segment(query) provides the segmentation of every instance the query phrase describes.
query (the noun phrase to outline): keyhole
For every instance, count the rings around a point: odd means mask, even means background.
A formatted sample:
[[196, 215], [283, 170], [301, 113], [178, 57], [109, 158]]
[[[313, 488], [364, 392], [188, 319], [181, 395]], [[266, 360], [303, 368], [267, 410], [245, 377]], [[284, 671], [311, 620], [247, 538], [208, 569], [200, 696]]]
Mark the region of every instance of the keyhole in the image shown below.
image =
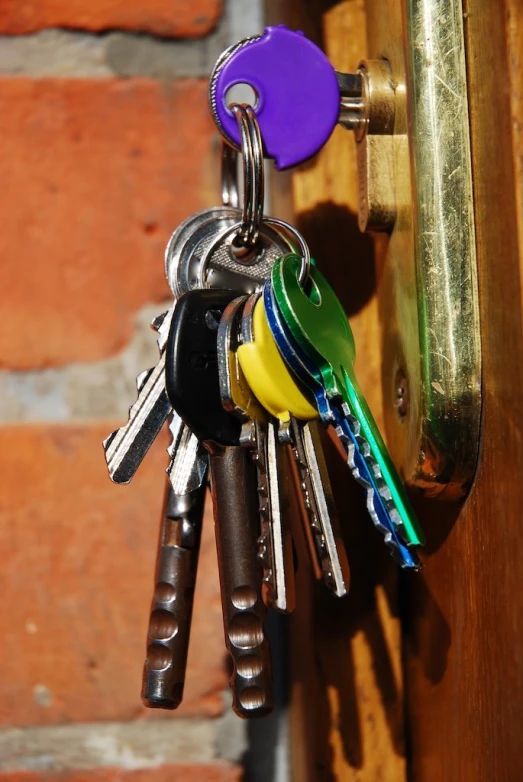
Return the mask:
[[228, 89], [225, 95], [225, 103], [228, 108], [233, 104], [246, 104], [251, 106], [255, 109], [257, 108], [259, 101], [259, 96], [255, 89], [247, 83], [237, 83]]

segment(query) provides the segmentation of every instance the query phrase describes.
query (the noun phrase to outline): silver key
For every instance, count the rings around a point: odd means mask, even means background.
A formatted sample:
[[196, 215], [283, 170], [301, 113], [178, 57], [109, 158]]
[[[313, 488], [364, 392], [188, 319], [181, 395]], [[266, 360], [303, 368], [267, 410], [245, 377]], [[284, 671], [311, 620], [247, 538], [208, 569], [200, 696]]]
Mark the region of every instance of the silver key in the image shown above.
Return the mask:
[[280, 441], [290, 444], [297, 468], [297, 486], [300, 492], [305, 517], [308, 522], [314, 548], [310, 550], [313, 557], [313, 568], [321, 571], [326, 585], [336, 596], [341, 597], [348, 593], [350, 578], [350, 572], [325, 460], [321, 440], [319, 424], [315, 421], [305, 422], [291, 416], [290, 424], [280, 426]]
[[[290, 241], [271, 229], [266, 229], [260, 250], [250, 266], [242, 265], [235, 259], [231, 249], [232, 239], [230, 228], [237, 222], [240, 212], [236, 209], [225, 207], [216, 207], [196, 214], [181, 224], [173, 234], [167, 246], [165, 259], [167, 279], [174, 293], [182, 293], [198, 285], [198, 268], [208, 249], [212, 249], [213, 256], [206, 264], [213, 285], [222, 286], [240, 285], [239, 290], [250, 289], [260, 282], [261, 266], [265, 277], [275, 258], [292, 248]], [[164, 377], [165, 365], [164, 351], [175, 306], [176, 298], [170, 310], [157, 318], [153, 325], [159, 332], [158, 343], [161, 356], [156, 367], [140, 375], [138, 381], [139, 396], [131, 408], [127, 424], [114, 432], [103, 442], [110, 476], [115, 483], [127, 483], [131, 480], [172, 409], [166, 394]], [[183, 439], [195, 455], [198, 446], [187, 432]], [[168, 475], [173, 476], [172, 461], [168, 469]]]
[[295, 597], [292, 540], [286, 512], [288, 507], [287, 496], [288, 473], [286, 467], [286, 457], [279, 447], [276, 422], [268, 416], [256, 399], [246, 381], [236, 355], [243, 308], [248, 297], [238, 297], [225, 309], [218, 330], [218, 362], [222, 403], [225, 409], [235, 414], [244, 422], [242, 443], [251, 449], [257, 470], [260, 523], [260, 535], [258, 539], [258, 557], [263, 568], [263, 587], [262, 596], [267, 605], [283, 612], [294, 610]]
[[[206, 242], [211, 241], [225, 230], [237, 223], [241, 215], [240, 210], [230, 207], [220, 206], [201, 211], [190, 217], [176, 229], [168, 243], [165, 254], [165, 270], [167, 281], [174, 296], [179, 297], [183, 293], [198, 286], [198, 279], [195, 271], [198, 267], [202, 253], [207, 247]], [[218, 284], [213, 287], [232, 287], [222, 284]]]
[[259, 556], [265, 566], [271, 566], [266, 582], [269, 588], [266, 602], [274, 608], [286, 612], [291, 612], [295, 606], [295, 588], [293, 546], [289, 516], [289, 503], [288, 496], [290, 479], [286, 454], [280, 445], [278, 439], [278, 422], [269, 416], [266, 432], [266, 445], [267, 479], [270, 508], [267, 529], [260, 537], [259, 542], [260, 547]]
[[[203, 217], [197, 231], [185, 244], [178, 243], [166, 256], [166, 274], [174, 295], [179, 297], [188, 291], [198, 287], [208, 287], [235, 290], [242, 293], [252, 293], [261, 288], [268, 277], [275, 261], [286, 253], [295, 252], [295, 248], [290, 238], [263, 224], [260, 231], [260, 239], [257, 247], [246, 255], [237, 256], [235, 250], [236, 224], [232, 218], [203, 221]], [[233, 214], [236, 210], [222, 207], [223, 212]], [[232, 224], [223, 226], [230, 219]]]
[[175, 493], [181, 495], [194, 490], [201, 485], [206, 467], [205, 457], [198, 441], [173, 410], [166, 393], [165, 384], [165, 347], [175, 305], [169, 311], [157, 317], [153, 323], [158, 332], [158, 344], [160, 351], [160, 358], [154, 369], [142, 373], [138, 378], [138, 398], [130, 409], [128, 422], [122, 427], [111, 434], [103, 443], [110, 477], [116, 483], [129, 483], [168, 417], [172, 413], [170, 428], [172, 437], [168, 452], [171, 459], [166, 471], [171, 481]]
[[122, 427], [110, 434], [103, 444], [110, 477], [116, 483], [129, 483], [155, 439], [172, 409], [165, 388], [165, 358], [164, 351], [171, 319], [174, 309], [174, 305], [169, 311], [156, 318], [152, 325], [159, 331], [158, 342], [160, 353], [160, 359], [155, 367], [142, 373], [137, 379], [138, 397], [130, 409], [128, 422]]
[[[138, 379], [138, 398], [130, 409], [128, 422], [122, 427], [111, 433], [103, 443], [110, 477], [115, 483], [129, 483], [172, 410], [165, 388], [165, 358], [164, 353], [177, 297], [169, 310], [156, 318], [152, 325], [158, 332], [158, 345], [160, 352], [160, 359], [154, 368], [142, 373]], [[218, 232], [238, 220], [239, 210], [217, 207], [193, 215], [176, 229], [167, 246], [165, 260], [167, 270], [183, 247], [189, 253], [198, 239], [200, 228], [210, 222]], [[177, 474], [173, 460], [179, 444], [183, 443], [182, 456], [188, 470], [194, 472], [191, 462], [196, 466], [196, 472], [201, 471], [196, 461], [197, 442], [175, 413], [173, 419], [173, 445], [170, 450], [171, 460], [167, 472], [174, 484], [175, 493], [184, 493], [177, 484]], [[196, 488], [193, 476], [191, 487]], [[172, 282], [167, 272], [168, 282]]]

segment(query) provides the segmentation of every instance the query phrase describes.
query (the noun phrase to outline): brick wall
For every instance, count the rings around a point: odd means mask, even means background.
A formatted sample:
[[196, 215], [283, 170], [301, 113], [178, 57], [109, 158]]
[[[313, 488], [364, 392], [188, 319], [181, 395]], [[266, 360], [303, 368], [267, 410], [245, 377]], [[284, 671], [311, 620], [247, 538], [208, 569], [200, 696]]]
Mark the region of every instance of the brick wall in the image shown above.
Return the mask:
[[207, 108], [206, 78], [220, 51], [229, 43], [261, 29], [257, 2], [206, 0], [111, 0], [4, 0], [0, 5], [0, 236], [2, 323], [0, 336], [0, 548], [2, 552], [0, 634], [0, 781], [127, 782], [238, 781], [245, 727], [223, 707], [227, 678], [210, 507], [206, 515], [184, 705], [175, 714], [145, 710], [139, 696], [166, 463], [166, 435], [160, 437], [129, 487], [114, 486], [108, 479], [100, 441], [123, 421], [135, 396], [135, 376], [157, 361], [155, 336], [147, 324], [165, 305], [168, 293], [163, 274], [163, 252], [170, 233], [189, 213], [218, 202], [218, 139]]

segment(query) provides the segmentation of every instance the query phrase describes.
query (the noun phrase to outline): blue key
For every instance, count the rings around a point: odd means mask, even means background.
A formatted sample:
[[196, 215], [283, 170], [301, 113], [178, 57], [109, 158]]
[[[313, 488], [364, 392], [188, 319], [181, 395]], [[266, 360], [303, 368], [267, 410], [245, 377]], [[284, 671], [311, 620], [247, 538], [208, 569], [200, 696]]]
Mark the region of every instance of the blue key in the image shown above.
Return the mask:
[[367, 508], [375, 526], [382, 533], [394, 559], [405, 569], [420, 569], [421, 563], [415, 551], [409, 550], [400, 537], [401, 529], [401, 519], [394, 507], [390, 493], [366, 447], [366, 441], [361, 437], [357, 420], [351, 416], [343, 401], [338, 399], [330, 400], [327, 396], [326, 390], [317, 378], [317, 369], [309, 357], [296, 342], [286, 327], [273, 295], [271, 281], [267, 280], [263, 292], [265, 312], [272, 333], [281, 354], [289, 368], [303, 384], [312, 391], [320, 416], [326, 425], [333, 425], [347, 454], [349, 465], [356, 480], [365, 488], [367, 496]]

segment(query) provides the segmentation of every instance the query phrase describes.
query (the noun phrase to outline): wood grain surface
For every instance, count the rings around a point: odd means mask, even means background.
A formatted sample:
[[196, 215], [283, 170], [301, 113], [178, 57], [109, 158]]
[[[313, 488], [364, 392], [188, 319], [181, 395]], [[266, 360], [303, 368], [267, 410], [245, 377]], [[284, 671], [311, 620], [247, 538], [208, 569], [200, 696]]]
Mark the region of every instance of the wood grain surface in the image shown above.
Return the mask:
[[[292, 646], [293, 696], [292, 700], [293, 780], [413, 780], [417, 782], [518, 782], [523, 779], [523, 756], [520, 745], [523, 734], [523, 542], [520, 513], [523, 502], [523, 482], [518, 471], [523, 459], [523, 340], [521, 310], [521, 275], [523, 236], [523, 3], [519, 0], [466, 0], [464, 9], [467, 52], [484, 371], [482, 441], [479, 468], [471, 494], [463, 507], [428, 501], [417, 506], [428, 537], [423, 574], [405, 577], [400, 585], [406, 700], [406, 737], [403, 732], [401, 653], [397, 579], [366, 520], [362, 500], [335, 458], [330, 461], [352, 567], [352, 593], [344, 602], [331, 601], [301, 565], [298, 608], [293, 621]], [[294, 175], [292, 186], [297, 220], [323, 270], [342, 297], [354, 329], [358, 351], [357, 375], [379, 422], [382, 405], [380, 375], [380, 329], [375, 297], [376, 281], [371, 240], [358, 234], [355, 212], [357, 203], [354, 140], [339, 128], [321, 154]], [[333, 3], [309, 0], [284, 2], [269, 2], [273, 23], [284, 21], [321, 43], [337, 69], [353, 69], [365, 55], [365, 14], [362, 0]]]
[[412, 583], [409, 592], [409, 618], [406, 662], [412, 779], [421, 782], [449, 780], [464, 782], [517, 782], [523, 778], [522, 734], [523, 730], [523, 627], [521, 506], [523, 501], [523, 484], [518, 470], [523, 457], [523, 389], [521, 307], [521, 245], [517, 245], [522, 233], [521, 164], [523, 148], [521, 143], [522, 33], [521, 27], [522, 5], [518, 0], [467, 0], [466, 32], [483, 352], [483, 420], [481, 457], [475, 484], [467, 502], [456, 518], [451, 507], [432, 505], [422, 509], [430, 550], [420, 587]]
[[[329, 466], [352, 572], [351, 595], [341, 600], [330, 597], [322, 583], [314, 583], [306, 564], [306, 552], [299, 551], [297, 608], [292, 620], [291, 647], [292, 696], [291, 705], [291, 746], [293, 779], [297, 782], [321, 782], [325, 780], [405, 782], [405, 757], [403, 695], [397, 593], [397, 571], [367, 513], [363, 492], [331, 445], [327, 442]], [[381, 359], [373, 241], [359, 232], [357, 222], [357, 177], [354, 135], [338, 127], [322, 152], [293, 175], [291, 186], [294, 198], [295, 222], [306, 238], [313, 255], [342, 300], [349, 315], [357, 346], [356, 374], [377, 420], [382, 429]], [[301, 29], [323, 47], [337, 70], [355, 70], [366, 52], [364, 0], [352, 0], [336, 4], [325, 2], [270, 3], [270, 23], [286, 22], [291, 28]], [[290, 185], [277, 173], [274, 207], [281, 214]]]

